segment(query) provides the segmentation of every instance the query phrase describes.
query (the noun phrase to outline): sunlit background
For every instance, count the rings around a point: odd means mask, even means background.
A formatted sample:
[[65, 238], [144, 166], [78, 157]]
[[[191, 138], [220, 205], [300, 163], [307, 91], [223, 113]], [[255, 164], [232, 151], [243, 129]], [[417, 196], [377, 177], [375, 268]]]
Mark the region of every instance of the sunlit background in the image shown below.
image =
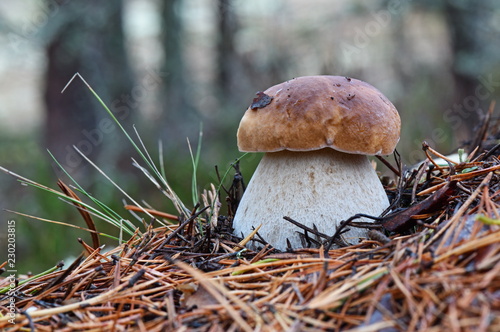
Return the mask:
[[[194, 151], [198, 147], [200, 127], [203, 133], [198, 187], [200, 191], [217, 180], [215, 165], [224, 172], [239, 155], [235, 134], [240, 118], [256, 92], [293, 77], [322, 74], [343, 75], [365, 80], [379, 89], [395, 104], [401, 115], [403, 126], [398, 150], [407, 166], [423, 159], [421, 144], [424, 140], [443, 153], [450, 153], [470, 142], [489, 105], [500, 93], [500, 2], [492, 0], [466, 1], [430, 1], [251, 0], [128, 0], [124, 1], [68, 0], [21, 0], [0, 3], [0, 166], [54, 188], [58, 177], [70, 182], [58, 169], [48, 150], [82, 186], [126, 218], [133, 218], [123, 208], [123, 195], [75, 152], [75, 145], [135, 198], [163, 211], [174, 212], [171, 205], [131, 163], [137, 156], [130, 144], [83, 82], [76, 78], [61, 95], [61, 91], [77, 71], [112, 110], [128, 132], [135, 137], [134, 126], [154, 158], [158, 160], [158, 141], [162, 142], [167, 178], [188, 206], [193, 206], [191, 199], [192, 166], [187, 137]], [[18, 272], [37, 272], [81, 251], [77, 238], [90, 239], [85, 232], [30, 219], [2, 210], [0, 214], [0, 247], [5, 248], [6, 221], [16, 220]], [[84, 226], [82, 219], [73, 207], [42, 191], [24, 186], [6, 174], [0, 174], [0, 208]], [[244, 176], [248, 180], [260, 156], [250, 156], [240, 161]], [[99, 229], [117, 235], [117, 230], [98, 222]]]

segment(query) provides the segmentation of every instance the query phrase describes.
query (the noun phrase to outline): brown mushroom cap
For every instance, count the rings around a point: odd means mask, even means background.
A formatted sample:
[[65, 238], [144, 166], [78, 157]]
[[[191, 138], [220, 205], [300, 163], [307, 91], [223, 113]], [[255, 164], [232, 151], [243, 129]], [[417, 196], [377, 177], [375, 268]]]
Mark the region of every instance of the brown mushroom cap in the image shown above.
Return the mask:
[[338, 76], [307, 76], [293, 79], [269, 88], [258, 96], [244, 114], [237, 133], [239, 151], [247, 152], [274, 152], [283, 150], [298, 151], [310, 151], [328, 147], [347, 153], [371, 155], [385, 155], [393, 152], [400, 136], [400, 117], [394, 105], [378, 90], [369, 84], [360, 80]]

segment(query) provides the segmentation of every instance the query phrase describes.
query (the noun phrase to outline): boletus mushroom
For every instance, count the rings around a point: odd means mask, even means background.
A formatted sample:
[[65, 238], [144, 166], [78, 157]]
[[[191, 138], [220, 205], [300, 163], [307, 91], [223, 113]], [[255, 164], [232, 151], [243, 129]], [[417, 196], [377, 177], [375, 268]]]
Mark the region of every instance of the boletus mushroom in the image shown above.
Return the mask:
[[[304, 231], [282, 218], [287, 216], [312, 229], [314, 224], [318, 231], [326, 234], [333, 235], [339, 222], [359, 213], [377, 216], [390, 205], [385, 191], [367, 155], [387, 155], [393, 152], [400, 136], [400, 117], [394, 105], [378, 90], [366, 82], [351, 78], [336, 76], [308, 76], [296, 78], [271, 87], [263, 92], [259, 92], [241, 120], [237, 135], [239, 150], [243, 152], [265, 152], [243, 195], [233, 221], [235, 235], [247, 235], [256, 227], [262, 224], [259, 233], [266, 241], [278, 249], [287, 249], [287, 238], [294, 248], [303, 246], [299, 234]], [[366, 230], [353, 227], [343, 237], [353, 243], [365, 236]]]

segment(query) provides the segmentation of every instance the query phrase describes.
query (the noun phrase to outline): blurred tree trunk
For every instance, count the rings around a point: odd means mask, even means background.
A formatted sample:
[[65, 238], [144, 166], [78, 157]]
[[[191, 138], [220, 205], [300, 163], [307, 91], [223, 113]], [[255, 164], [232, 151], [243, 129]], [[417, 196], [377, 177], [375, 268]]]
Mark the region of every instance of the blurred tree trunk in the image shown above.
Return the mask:
[[[61, 91], [75, 73], [79, 72], [100, 96], [107, 105], [111, 107], [113, 102], [131, 91], [132, 81], [124, 46], [124, 37], [122, 27], [122, 2], [118, 0], [110, 0], [103, 2], [97, 0], [68, 2], [63, 0], [43, 31], [47, 44], [46, 48], [47, 62], [45, 93], [46, 112], [45, 137], [45, 144], [63, 166], [74, 174], [84, 171], [86, 164], [72, 148], [73, 144], [94, 160], [106, 141], [116, 130], [104, 118], [108, 117], [100, 104], [81, 81], [77, 78], [61, 95]], [[128, 112], [127, 116], [122, 116], [121, 120], [125, 122], [132, 112]]]
[[217, 87], [224, 93], [230, 96], [233, 85], [233, 69], [237, 56], [234, 47], [234, 35], [237, 30], [236, 14], [230, 9], [230, 0], [218, 0], [218, 28], [217, 41], [216, 80]]
[[[251, 94], [257, 85], [262, 89], [266, 88], [270, 85], [275, 84], [288, 78], [288, 70], [292, 67], [288, 50], [281, 50], [279, 45], [274, 45], [278, 50], [268, 58], [268, 62], [265, 68], [258, 68], [255, 63], [239, 53], [236, 49], [236, 36], [241, 27], [238, 18], [235, 2], [230, 0], [217, 0], [217, 17], [216, 54], [216, 66], [215, 85], [218, 89], [217, 94], [219, 98], [224, 104], [229, 105], [239, 104], [241, 96], [246, 96], [249, 103], [252, 98]], [[263, 53], [269, 50], [262, 50]]]
[[161, 122], [166, 126], [158, 126], [160, 131], [158, 136], [161, 137], [168, 148], [175, 148], [174, 145], [180, 142], [185, 142], [185, 137], [190, 134], [196, 133], [195, 128], [199, 127], [196, 119], [193, 105], [189, 99], [193, 97], [192, 88], [187, 80], [186, 70], [186, 66], [183, 55], [183, 27], [182, 20], [179, 13], [182, 0], [166, 0], [161, 2], [162, 34], [162, 42], [164, 53], [164, 60], [162, 72], [166, 73], [163, 77], [163, 87], [162, 99], [163, 110], [161, 114]]
[[[480, 83], [478, 79], [478, 74], [487, 72], [492, 68], [480, 68], [487, 63], [483, 57], [485, 50], [492, 41], [484, 35], [482, 24], [483, 21], [488, 21], [488, 17], [494, 12], [490, 0], [481, 0], [473, 2], [458, 2], [450, 0], [444, 0], [443, 12], [448, 24], [451, 36], [451, 45], [454, 56], [453, 63], [453, 73], [456, 93], [454, 109], [456, 113], [462, 120], [461, 125], [457, 133], [459, 140], [463, 141], [474, 139], [474, 132], [479, 120], [486, 110], [487, 106], [485, 101], [478, 100], [476, 94], [476, 90]], [[470, 147], [472, 150], [476, 147]]]

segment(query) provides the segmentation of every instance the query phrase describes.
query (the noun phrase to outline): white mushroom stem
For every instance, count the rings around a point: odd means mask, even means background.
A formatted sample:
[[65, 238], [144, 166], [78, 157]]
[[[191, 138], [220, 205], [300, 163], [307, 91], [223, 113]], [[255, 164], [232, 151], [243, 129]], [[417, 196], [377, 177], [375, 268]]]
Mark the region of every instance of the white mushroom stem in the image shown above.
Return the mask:
[[[293, 248], [303, 247], [298, 233], [304, 231], [282, 218], [287, 216], [311, 228], [315, 225], [320, 232], [333, 235], [339, 222], [359, 213], [377, 216], [385, 210], [389, 204], [386, 194], [374, 169], [366, 156], [342, 153], [329, 148], [306, 152], [281, 151], [265, 154], [252, 177], [240, 203], [233, 222], [236, 235], [247, 235], [252, 231], [252, 227], [257, 227], [262, 224], [259, 234], [277, 249], [284, 250], [287, 246], [286, 239], [288, 238]], [[358, 242], [360, 237], [365, 237], [367, 230], [351, 227], [350, 231], [343, 236], [352, 243]], [[368, 219], [359, 219], [366, 222], [373, 221]]]

